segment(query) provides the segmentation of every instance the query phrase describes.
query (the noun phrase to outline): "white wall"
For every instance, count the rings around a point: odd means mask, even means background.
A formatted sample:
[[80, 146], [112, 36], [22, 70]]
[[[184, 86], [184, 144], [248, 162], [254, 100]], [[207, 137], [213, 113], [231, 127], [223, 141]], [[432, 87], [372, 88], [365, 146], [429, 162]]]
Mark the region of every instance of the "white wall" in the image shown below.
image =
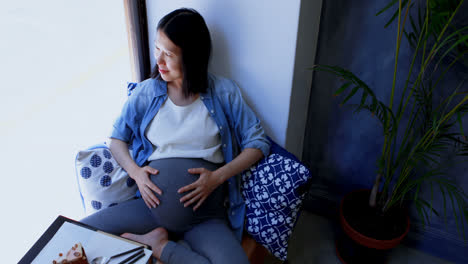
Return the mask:
[[[268, 134], [282, 146], [286, 145], [287, 131], [291, 100], [293, 78], [295, 69], [296, 46], [301, 0], [282, 1], [276, 0], [272, 1], [262, 0], [255, 1], [249, 0], [230, 1], [208, 0], [175, 0], [171, 1], [147, 0], [147, 7], [148, 23], [151, 52], [153, 55], [155, 31], [158, 21], [169, 12], [180, 7], [190, 7], [196, 9], [205, 18], [213, 39], [213, 56], [210, 70], [214, 73], [233, 79], [239, 84], [245, 99], [261, 119]], [[298, 83], [299, 89], [305, 89], [307, 93], [302, 93], [302, 99], [308, 101], [308, 91], [311, 87], [304, 87], [308, 83]], [[287, 133], [290, 138], [302, 137], [304, 130]], [[299, 156], [303, 152], [301, 148], [293, 153]], [[154, 60], [152, 56], [150, 65], [154, 65]], [[303, 109], [302, 114], [306, 115], [307, 109]], [[314, 46], [311, 52], [315, 54]]]

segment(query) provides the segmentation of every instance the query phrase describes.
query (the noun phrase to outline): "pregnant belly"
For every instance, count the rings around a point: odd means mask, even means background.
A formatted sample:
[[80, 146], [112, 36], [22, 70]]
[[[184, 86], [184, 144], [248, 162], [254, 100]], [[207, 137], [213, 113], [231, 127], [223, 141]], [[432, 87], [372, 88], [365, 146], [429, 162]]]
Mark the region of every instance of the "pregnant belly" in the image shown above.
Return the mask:
[[152, 181], [162, 190], [162, 195], [156, 194], [160, 201], [160, 205], [156, 208], [151, 209], [153, 215], [160, 224], [171, 232], [184, 232], [188, 230], [195, 224], [207, 218], [214, 217], [220, 217], [223, 212], [223, 188], [219, 187], [214, 191], [210, 195], [204, 202], [194, 213], [193, 208], [196, 203], [186, 207], [180, 201], [181, 198], [190, 192], [179, 194], [177, 191], [182, 187], [190, 184], [194, 182], [199, 178], [199, 174], [192, 174], [188, 173], [188, 169], [193, 168], [205, 168], [211, 171], [216, 170], [219, 165], [201, 159], [183, 158], [168, 158], [151, 161], [149, 166], [157, 169], [159, 173], [151, 176]]

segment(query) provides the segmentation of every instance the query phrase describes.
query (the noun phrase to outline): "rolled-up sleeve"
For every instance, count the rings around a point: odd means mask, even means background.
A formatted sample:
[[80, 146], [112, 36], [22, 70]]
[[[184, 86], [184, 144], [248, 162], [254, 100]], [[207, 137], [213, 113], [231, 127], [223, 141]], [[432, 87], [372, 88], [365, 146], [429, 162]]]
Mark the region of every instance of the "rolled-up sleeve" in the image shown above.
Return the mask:
[[131, 137], [132, 131], [125, 121], [125, 118], [122, 118], [122, 116], [119, 116], [115, 121], [113, 127], [110, 137], [111, 138], [118, 139], [122, 141], [129, 142]]
[[[243, 137], [243, 138], [247, 138], [242, 143], [241, 142], [242, 150], [246, 148], [253, 148], [261, 150], [263, 154], [265, 157], [269, 155], [270, 149], [270, 144], [266, 137], [267, 136], [263, 133], [261, 134], [260, 130], [263, 130], [263, 128], [258, 128], [258, 126], [256, 126], [248, 130]], [[259, 134], [258, 136], [255, 134]]]
[[246, 148], [253, 148], [261, 150], [265, 157], [270, 153], [270, 143], [262, 126], [260, 121], [252, 110], [243, 99], [238, 86], [232, 81], [230, 82], [233, 88], [230, 92], [229, 97], [231, 108], [232, 120], [236, 135], [242, 150]]
[[142, 107], [142, 102], [138, 98], [142, 98], [137, 88], [136, 91], [130, 96], [129, 96], [122, 109], [120, 116], [118, 116], [113, 125], [113, 128], [109, 137], [121, 140], [125, 142], [130, 143], [133, 134], [137, 133], [138, 125], [138, 120], [141, 119], [138, 109]]

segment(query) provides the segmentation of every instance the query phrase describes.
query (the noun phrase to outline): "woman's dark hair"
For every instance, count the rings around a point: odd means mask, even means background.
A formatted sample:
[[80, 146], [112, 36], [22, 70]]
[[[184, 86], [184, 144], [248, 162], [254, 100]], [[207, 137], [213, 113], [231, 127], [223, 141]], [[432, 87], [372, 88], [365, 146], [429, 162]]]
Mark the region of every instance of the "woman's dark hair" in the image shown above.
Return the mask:
[[[182, 88], [185, 96], [206, 92], [208, 85], [208, 65], [211, 53], [211, 40], [209, 31], [203, 17], [195, 10], [187, 8], [182, 8], [171, 12], [162, 18], [157, 25], [157, 30], [161, 30], [171, 41], [181, 49], [182, 53], [182, 63], [183, 81]], [[156, 64], [151, 74], [151, 78], [157, 78], [159, 74], [158, 64]]]

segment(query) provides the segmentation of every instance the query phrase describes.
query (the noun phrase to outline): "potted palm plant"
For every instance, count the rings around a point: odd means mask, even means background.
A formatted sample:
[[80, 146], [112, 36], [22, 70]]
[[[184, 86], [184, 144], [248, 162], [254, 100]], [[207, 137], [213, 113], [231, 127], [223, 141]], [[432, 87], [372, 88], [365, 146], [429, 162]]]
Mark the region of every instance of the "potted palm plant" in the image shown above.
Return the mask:
[[[468, 156], [468, 143], [463, 126], [463, 118], [468, 111], [468, 87], [463, 80], [454, 87], [447, 87], [444, 83], [447, 73], [455, 67], [467, 69], [468, 29], [467, 25], [457, 26], [454, 19], [462, 6], [464, 0], [427, 0], [417, 6], [412, 0], [392, 0], [379, 13], [386, 11], [397, 5], [396, 11], [386, 26], [394, 21], [398, 24], [396, 42], [394, 71], [389, 103], [379, 100], [371, 87], [351, 72], [339, 66], [315, 65], [314, 70], [332, 73], [343, 82], [333, 95], [343, 97], [341, 104], [347, 104], [356, 112], [366, 111], [377, 118], [382, 125], [383, 144], [381, 153], [377, 160], [377, 172], [372, 189], [355, 191], [345, 196], [340, 204], [340, 221], [344, 231], [351, 239], [363, 246], [380, 250], [392, 248], [399, 244], [409, 230], [409, 218], [405, 207], [410, 203], [415, 207], [423, 223], [427, 222], [432, 215], [442, 215], [433, 206], [433, 199], [424, 199], [421, 194], [421, 189], [429, 188], [442, 194], [444, 214], [445, 218], [448, 207], [453, 214], [460, 234], [465, 234], [464, 226], [468, 221], [467, 195], [445, 172], [442, 156], [448, 153], [461, 156]], [[413, 51], [408, 72], [403, 76], [399, 75], [398, 65], [399, 57], [400, 47], [404, 35], [409, 42]]]

